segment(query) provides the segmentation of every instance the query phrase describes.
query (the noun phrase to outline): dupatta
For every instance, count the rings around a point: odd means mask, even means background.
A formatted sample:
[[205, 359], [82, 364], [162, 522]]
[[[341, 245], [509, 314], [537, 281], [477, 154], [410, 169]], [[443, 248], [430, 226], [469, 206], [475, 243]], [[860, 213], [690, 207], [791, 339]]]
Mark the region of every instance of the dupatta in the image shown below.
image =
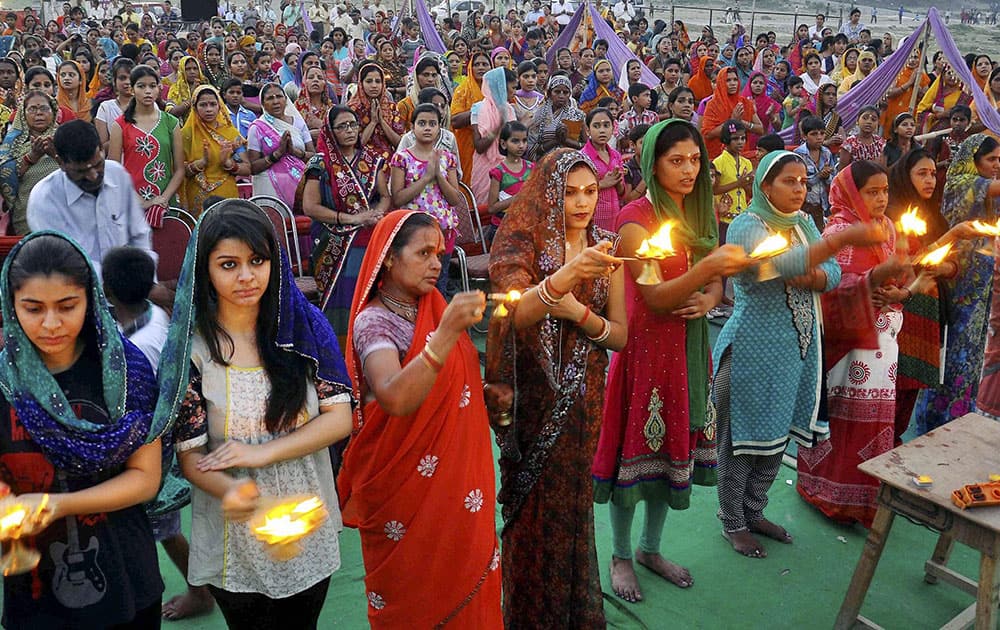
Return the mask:
[[216, 119], [217, 125], [213, 128], [206, 124], [196, 112], [189, 115], [182, 129], [185, 156], [187, 160], [200, 159], [204, 146], [208, 146], [209, 156], [208, 163], [203, 171], [185, 178], [180, 189], [180, 195], [183, 206], [196, 214], [200, 212], [207, 197], [213, 194], [234, 199], [238, 193], [234, 176], [222, 169], [221, 151], [223, 142], [231, 143], [234, 151], [243, 145], [244, 141], [238, 130], [232, 125], [230, 112], [215, 87], [210, 84], [206, 84], [196, 87], [192, 96], [192, 102], [196, 102], [199, 95], [209, 90], [218, 101], [219, 109]]
[[[506, 68], [493, 68], [485, 74], [483, 80], [483, 89], [484, 97], [477, 109], [477, 125], [481, 136], [489, 134], [499, 138], [499, 133], [505, 123], [514, 119], [511, 105], [507, 100]], [[495, 139], [484, 153], [476, 152], [473, 157], [473, 167], [471, 177], [471, 188], [477, 199], [488, 199], [490, 187], [489, 171], [503, 159], [498, 147], [499, 142]]]
[[[510, 471], [499, 494], [505, 525], [512, 523], [543, 472], [550, 453], [570, 416], [571, 408], [582, 395], [591, 351], [604, 353], [578, 327], [557, 318], [547, 318], [520, 332], [513, 327], [513, 316], [490, 319], [487, 347], [486, 383], [511, 385], [517, 401], [519, 387], [542, 389], [553, 404], [542, 410], [532, 410], [545, 416], [535, 420], [531, 439], [518, 437], [529, 429], [521, 426], [516, 402], [511, 412], [513, 420], [507, 428], [495, 427], [502, 458]], [[565, 192], [568, 173], [579, 165], [595, 170], [589, 159], [579, 151], [561, 148], [548, 153], [536, 167], [511, 206], [495, 237], [489, 265], [490, 278], [497, 292], [526, 291], [560, 268], [565, 263]], [[607, 302], [611, 279], [607, 276], [581, 283], [572, 291], [577, 299], [597, 313], [603, 312]], [[537, 363], [545, 377], [544, 382], [519, 384], [517, 362], [529, 359]], [[598, 227], [592, 220], [587, 229], [587, 246], [610, 240], [617, 248], [618, 236]]]
[[872, 302], [872, 289], [868, 283], [871, 270], [892, 256], [895, 249], [896, 234], [892, 221], [885, 215], [879, 218], [872, 217], [853, 180], [852, 167], [844, 168], [834, 179], [830, 191], [831, 216], [822, 235], [836, 234], [858, 221], [880, 225], [889, 238], [883, 243], [866, 247], [848, 246], [837, 252], [836, 259], [843, 270], [839, 286], [821, 296], [823, 311], [825, 356], [825, 367], [828, 371], [853, 349], [878, 349], [878, 333], [875, 326], [877, 314]]
[[[317, 153], [310, 159], [305, 168], [306, 173], [318, 174], [321, 202], [325, 207], [351, 214], [360, 214], [370, 210], [377, 183], [377, 174], [385, 169], [385, 160], [370, 145], [358, 146], [353, 160], [349, 161], [343, 154], [336, 140], [327, 115], [318, 140]], [[356, 237], [363, 227], [356, 225], [335, 225], [313, 220], [313, 237], [322, 229], [325, 237], [314, 238], [316, 243], [311, 256], [313, 273], [321, 295], [319, 308], [325, 311], [347, 259], [347, 255]], [[306, 181], [304, 177], [296, 194], [296, 209], [300, 211], [302, 192]], [[331, 260], [332, 264], [318, 264], [323, 259]], [[359, 173], [366, 175], [364, 183]]]
[[706, 72], [705, 67], [708, 62], [711, 61], [711, 57], [706, 55], [698, 60], [698, 67], [688, 82], [688, 86], [694, 94], [697, 102], [699, 102], [711, 94], [713, 90], [713, 84], [711, 79]]
[[[760, 118], [764, 129], [761, 135], [765, 135], [771, 132], [771, 117], [776, 111], [781, 110], [782, 105], [768, 95], [768, 88], [767, 77], [762, 71], [754, 71], [750, 76], [745, 87], [741, 90], [741, 96], [750, 99], [754, 104], [756, 112]], [[756, 76], [762, 77], [765, 81], [765, 90], [759, 95], [754, 95], [751, 88], [751, 84]], [[748, 132], [748, 149], [755, 149], [757, 140], [760, 136], [756, 134], [752, 134]], [[749, 140], [752, 136], [752, 142]]]
[[[370, 624], [379, 627], [440, 627], [459, 616], [464, 609], [496, 607], [493, 617], [499, 623], [499, 550], [496, 542], [492, 453], [477, 350], [464, 333], [446, 358], [427, 397], [414, 413], [405, 417], [392, 417], [374, 400], [355, 407], [353, 433], [337, 482], [344, 524], [359, 529], [362, 537]], [[355, 397], [361, 401], [367, 391], [362, 364], [353, 343], [355, 322], [378, 289], [380, 276], [393, 239], [414, 212], [397, 209], [377, 223], [361, 267], [351, 309], [346, 359]], [[401, 365], [415, 361], [440, 323], [447, 304], [436, 288], [420, 298], [412, 341]], [[427, 599], [425, 589], [406, 588], [398, 577], [409, 573], [434, 585], [435, 598]], [[462, 540], [459, 546], [441, 546], [442, 523], [447, 523]]]
[[192, 56], [184, 56], [178, 64], [177, 79], [170, 87], [167, 96], [167, 100], [174, 104], [179, 104], [191, 100], [194, 87], [189, 84], [186, 77], [186, 69], [188, 64], [193, 63], [199, 67], [199, 79], [200, 83], [204, 83], [205, 79], [198, 64], [198, 60]]
[[[0, 277], [0, 306], [5, 324], [3, 330], [5, 346], [0, 353], [0, 390], [16, 412], [20, 421], [51, 462], [58, 468], [76, 475], [91, 474], [121, 466], [139, 448], [158, 439], [169, 431], [174, 417], [166, 414], [154, 415], [158, 390], [155, 376], [146, 357], [119, 332], [101, 288], [101, 280], [85, 251], [66, 235], [52, 231], [38, 231], [24, 237], [6, 258]], [[99, 352], [102, 371], [103, 398], [110, 420], [107, 424], [95, 423], [77, 417], [60, 386], [46, 367], [36, 348], [22, 328], [15, 312], [9, 276], [10, 268], [23, 247], [39, 237], [63, 239], [72, 245], [87, 262], [90, 269], [87, 322], [81, 334], [93, 334], [88, 350]]]
[[606, 65], [612, 69], [611, 62], [606, 59], [600, 59], [595, 63], [594, 68], [587, 80], [587, 85], [583, 90], [579, 98], [579, 107], [585, 114], [595, 108], [600, 100], [605, 97], [613, 97], [620, 105], [624, 97], [624, 93], [613, 81], [606, 86], [599, 83], [596, 77], [596, 71], [602, 65]]
[[79, 63], [74, 60], [69, 60], [59, 65], [72, 64], [76, 70], [80, 79], [80, 84], [77, 91], [77, 99], [75, 104], [72, 100], [72, 95], [68, 94], [65, 90], [59, 89], [56, 97], [58, 104], [74, 112], [77, 118], [91, 123], [91, 100], [87, 94], [86, 75], [83, 71]]
[[[741, 119], [747, 122], [751, 121], [755, 113], [754, 102], [750, 99], [742, 96], [738, 93], [730, 95], [726, 84], [728, 75], [736, 71], [730, 68], [719, 72], [715, 82], [715, 87], [712, 98], [707, 104], [701, 120], [701, 128], [707, 132], [717, 128], [732, 117], [733, 110], [738, 103], [743, 103], [744, 111]], [[714, 158], [722, 152], [723, 148], [720, 138], [710, 139], [705, 138], [704, 142], [708, 150], [708, 156]]]
[[[405, 132], [405, 128], [393, 101], [386, 91], [386, 78], [385, 71], [378, 63], [371, 61], [365, 61], [358, 70], [358, 87], [355, 93], [348, 102], [348, 106], [358, 115], [360, 129], [364, 130], [372, 120], [372, 111], [373, 105], [379, 108], [381, 119], [389, 122], [392, 129], [401, 135]], [[391, 145], [380, 126], [376, 127], [369, 141], [384, 159], [389, 159], [395, 151], [396, 147]], [[382, 80], [382, 91], [373, 99], [366, 94], [362, 85], [363, 77], [373, 71], [380, 73]]]
[[[264, 172], [254, 176], [255, 180], [265, 174], [278, 197], [289, 207], [293, 207], [297, 188], [304, 173], [305, 163], [290, 151], [285, 153]], [[257, 129], [261, 139], [261, 154], [265, 157], [275, 152], [280, 145], [283, 134], [287, 131], [295, 148], [303, 150], [305, 145], [294, 126], [283, 120], [265, 112], [251, 124], [250, 129]]]
[[[681, 119], [668, 119], [653, 126], [647, 133], [643, 145], [640, 163], [643, 179], [647, 184], [647, 195], [653, 207], [656, 219], [660, 224], [672, 219], [675, 223], [673, 233], [690, 253], [692, 265], [706, 256], [719, 244], [718, 225], [715, 217], [711, 178], [711, 166], [705, 141], [694, 125]], [[671, 196], [660, 185], [656, 177], [656, 139], [673, 125], [686, 125], [699, 143], [701, 164], [693, 191], [684, 197], [683, 209], [678, 207]], [[686, 321], [686, 357], [689, 385], [688, 392], [692, 429], [705, 425], [705, 403], [708, 399], [709, 332], [707, 320], [703, 317]]]

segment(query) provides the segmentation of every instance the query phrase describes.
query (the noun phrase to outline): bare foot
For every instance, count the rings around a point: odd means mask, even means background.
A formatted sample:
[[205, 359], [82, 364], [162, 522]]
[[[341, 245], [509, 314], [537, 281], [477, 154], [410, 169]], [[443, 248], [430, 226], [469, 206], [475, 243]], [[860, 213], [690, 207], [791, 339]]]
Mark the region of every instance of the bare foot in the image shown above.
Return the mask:
[[791, 544], [793, 540], [792, 536], [782, 527], [770, 521], [765, 518], [750, 524], [749, 529], [751, 532], [762, 535], [785, 544]]
[[611, 569], [611, 582], [614, 593], [619, 597], [629, 602], [635, 602], [642, 601], [643, 597], [637, 579], [632, 560], [619, 558], [612, 556]]
[[737, 532], [729, 532], [723, 531], [722, 536], [731, 543], [734, 549], [741, 554], [751, 558], [763, 558], [767, 556], [766, 550], [754, 536], [748, 530], [742, 530]]
[[693, 578], [688, 569], [668, 560], [658, 553], [652, 554], [637, 550], [635, 554], [636, 561], [668, 581], [682, 588], [690, 588], [693, 584]]
[[161, 613], [163, 618], [172, 621], [203, 615], [212, 611], [214, 604], [214, 600], [206, 587], [190, 587], [184, 594], [175, 596], [170, 599], [162, 606]]

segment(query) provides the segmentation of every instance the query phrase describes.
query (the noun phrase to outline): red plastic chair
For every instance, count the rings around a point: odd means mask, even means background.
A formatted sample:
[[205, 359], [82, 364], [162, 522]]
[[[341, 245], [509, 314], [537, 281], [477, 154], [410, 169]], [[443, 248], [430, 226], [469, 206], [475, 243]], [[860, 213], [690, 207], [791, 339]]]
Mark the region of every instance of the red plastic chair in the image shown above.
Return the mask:
[[158, 282], [178, 280], [187, 247], [192, 233], [193, 217], [185, 212], [177, 213], [176, 209], [170, 209], [163, 219], [162, 227], [152, 230], [152, 248], [158, 254], [157, 275]]

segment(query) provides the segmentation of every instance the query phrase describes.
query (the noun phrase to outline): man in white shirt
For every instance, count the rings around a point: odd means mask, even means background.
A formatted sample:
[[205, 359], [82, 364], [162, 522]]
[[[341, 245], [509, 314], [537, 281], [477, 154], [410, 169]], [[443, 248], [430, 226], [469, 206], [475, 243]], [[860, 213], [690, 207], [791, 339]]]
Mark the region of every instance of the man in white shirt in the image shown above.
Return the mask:
[[537, 25], [539, 19], [544, 16], [544, 14], [541, 8], [540, 0], [532, 0], [531, 10], [525, 15], [525, 22], [533, 26]]
[[50, 229], [58, 230], [70, 236], [86, 251], [99, 272], [104, 255], [113, 247], [129, 245], [145, 250], [156, 260], [156, 255], [152, 251], [150, 229], [130, 175], [119, 163], [105, 159], [96, 129], [89, 123], [78, 119], [63, 123], [57, 128], [53, 142], [61, 168], [42, 179], [32, 190], [27, 204], [27, 219], [31, 231]]
[[845, 34], [848, 38], [850, 44], [857, 44], [860, 38], [860, 32], [866, 27], [860, 23], [861, 13], [860, 9], [855, 8], [851, 10], [849, 17], [849, 22], [843, 24], [840, 29], [840, 33]]
[[366, 21], [370, 22], [374, 19], [374, 15], [375, 11], [370, 5], [370, 0], [362, 0], [361, 14], [361, 18]]
[[627, 22], [631, 22], [635, 16], [635, 9], [633, 5], [628, 2], [628, 0], [619, 0], [612, 9], [616, 19], [623, 19]]
[[575, 8], [572, 3], [565, 0], [555, 0], [551, 5], [551, 15], [555, 17], [560, 29], [560, 31], [568, 25], [575, 11]]
[[271, 7], [270, 3], [265, 1], [258, 7], [258, 11], [261, 20], [274, 24], [277, 20], [277, 12]]
[[306, 13], [313, 27], [313, 29], [319, 31], [320, 37], [324, 35], [325, 29], [325, 25], [329, 23], [331, 15], [329, 10], [321, 4], [321, 0], [313, 0], [313, 3], [306, 9]]

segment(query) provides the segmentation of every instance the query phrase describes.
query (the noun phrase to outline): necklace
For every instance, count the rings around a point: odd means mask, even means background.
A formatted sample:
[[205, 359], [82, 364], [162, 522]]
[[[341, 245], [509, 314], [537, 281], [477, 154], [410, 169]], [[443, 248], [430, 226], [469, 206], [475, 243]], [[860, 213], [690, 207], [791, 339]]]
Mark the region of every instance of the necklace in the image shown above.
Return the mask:
[[389, 310], [411, 322], [415, 322], [417, 315], [417, 306], [416, 302], [405, 302], [391, 295], [383, 290], [379, 290], [379, 296], [383, 303]]

